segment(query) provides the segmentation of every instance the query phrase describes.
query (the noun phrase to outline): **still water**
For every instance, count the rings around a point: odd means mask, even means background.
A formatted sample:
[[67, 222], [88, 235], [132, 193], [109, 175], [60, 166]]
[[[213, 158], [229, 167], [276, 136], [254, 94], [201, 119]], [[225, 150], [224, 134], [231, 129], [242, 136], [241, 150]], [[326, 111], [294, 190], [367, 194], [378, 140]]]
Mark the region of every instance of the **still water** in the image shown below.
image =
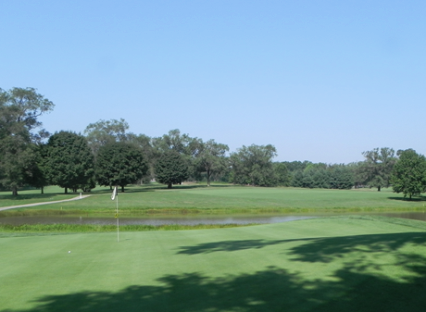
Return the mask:
[[[304, 219], [341, 215], [341, 214], [326, 213], [328, 214], [295, 214], [291, 215], [287, 214], [244, 215], [226, 215], [168, 216], [124, 216], [119, 219], [121, 225], [164, 225], [173, 224], [186, 225], [209, 224], [246, 224], [257, 223], [262, 224], [286, 222]], [[0, 218], [0, 224], [22, 225], [23, 224], [87, 224], [110, 225], [116, 224], [116, 220], [113, 215], [107, 216], [77, 216], [63, 215], [61, 216], [13, 216]], [[361, 213], [357, 215], [379, 215], [392, 217], [412, 219], [426, 221], [426, 212], [405, 212], [403, 213], [368, 213]]]

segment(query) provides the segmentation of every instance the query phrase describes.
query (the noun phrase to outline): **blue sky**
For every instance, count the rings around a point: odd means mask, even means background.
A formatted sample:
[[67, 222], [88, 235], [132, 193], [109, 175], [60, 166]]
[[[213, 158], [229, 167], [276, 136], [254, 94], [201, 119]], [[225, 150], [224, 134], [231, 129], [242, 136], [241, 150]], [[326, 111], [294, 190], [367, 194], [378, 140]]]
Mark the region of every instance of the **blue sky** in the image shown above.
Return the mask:
[[40, 119], [48, 131], [70, 130], [82, 133], [88, 124], [101, 120], [124, 118], [130, 124], [130, 131], [155, 137], [177, 128], [191, 136], [228, 144], [232, 152], [243, 145], [258, 144], [273, 144], [278, 150], [278, 161], [307, 160], [330, 163], [346, 163], [362, 160], [362, 152], [377, 147], [412, 148], [425, 155], [426, 71], [426, 1], [324, 1], [217, 1], [82, 1], [0, 0], [0, 88], [33, 87], [56, 104], [54, 111]]

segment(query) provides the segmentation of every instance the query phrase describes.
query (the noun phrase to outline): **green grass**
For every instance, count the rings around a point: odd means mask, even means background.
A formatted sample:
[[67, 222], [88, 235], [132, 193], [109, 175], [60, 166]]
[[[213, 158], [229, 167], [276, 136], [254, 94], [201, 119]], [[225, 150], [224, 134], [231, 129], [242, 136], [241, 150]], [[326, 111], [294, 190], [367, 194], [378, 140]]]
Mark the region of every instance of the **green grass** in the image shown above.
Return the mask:
[[70, 194], [64, 194], [64, 190], [56, 186], [49, 186], [44, 189], [44, 194], [41, 194], [40, 190], [27, 190], [18, 192], [18, 196], [13, 196], [10, 191], [8, 192], [0, 192], [0, 207], [6, 207], [10, 206], [30, 204], [34, 203], [55, 201], [69, 199], [78, 196], [78, 194], [68, 193]]
[[[224, 213], [245, 212], [254, 213], [277, 212], [333, 212], [337, 211], [346, 212], [401, 211], [422, 211], [426, 210], [424, 198], [420, 197], [411, 201], [405, 200], [401, 195], [393, 193], [389, 188], [379, 192], [370, 189], [354, 190], [334, 190], [318, 189], [245, 187], [221, 185], [207, 188], [201, 185], [183, 186], [168, 190], [161, 186], [154, 185], [146, 187], [128, 187], [125, 193], [119, 193], [119, 208], [124, 213]], [[1, 213], [5, 214], [73, 213], [80, 212], [101, 213], [108, 212], [115, 208], [115, 202], [110, 200], [110, 192], [108, 188], [94, 189], [89, 198], [78, 201], [19, 209], [14, 211]], [[0, 206], [6, 206], [10, 202], [0, 196]], [[23, 191], [21, 196], [31, 196]]]
[[207, 230], [126, 232], [121, 234], [121, 241], [117, 244], [115, 233], [94, 233], [0, 238], [1, 261], [0, 272], [0, 311], [18, 312], [99, 311], [290, 311], [424, 311], [426, 304], [426, 222], [374, 217], [335, 217], [247, 227]]
[[[43, 233], [48, 234], [55, 233], [74, 233], [97, 232], [117, 232], [117, 227], [116, 225], [78, 224], [28, 224], [18, 225], [0, 224], [0, 237], [7, 237], [16, 236], [18, 232], [19, 234], [25, 233], [33, 236], [36, 233]], [[205, 229], [228, 228], [248, 226], [254, 225], [256, 224], [207, 224], [185, 225], [174, 224], [156, 225], [121, 225], [119, 228], [120, 232], [137, 231], [151, 231], [162, 230], [166, 231], [177, 230], [196, 230]]]

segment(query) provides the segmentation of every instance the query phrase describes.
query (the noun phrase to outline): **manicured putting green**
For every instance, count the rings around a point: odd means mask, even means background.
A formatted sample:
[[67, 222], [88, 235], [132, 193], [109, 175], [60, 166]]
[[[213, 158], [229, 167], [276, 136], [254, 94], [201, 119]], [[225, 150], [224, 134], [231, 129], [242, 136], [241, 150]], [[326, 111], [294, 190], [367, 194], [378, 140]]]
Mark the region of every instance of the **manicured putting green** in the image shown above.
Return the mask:
[[0, 239], [1, 260], [0, 273], [1, 289], [0, 293], [1, 311], [234, 311], [423, 311], [426, 303], [426, 223], [418, 221], [370, 217], [341, 217], [296, 221], [286, 223], [227, 229], [181, 231], [127, 232], [121, 234], [121, 241], [117, 244], [115, 233], [80, 234], [10, 237]]

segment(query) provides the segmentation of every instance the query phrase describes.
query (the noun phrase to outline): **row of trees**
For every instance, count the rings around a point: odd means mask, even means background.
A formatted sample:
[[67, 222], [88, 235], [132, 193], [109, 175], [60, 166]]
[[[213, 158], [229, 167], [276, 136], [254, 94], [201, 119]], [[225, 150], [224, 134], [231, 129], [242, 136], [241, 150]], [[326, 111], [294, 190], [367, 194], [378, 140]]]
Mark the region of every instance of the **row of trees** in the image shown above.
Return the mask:
[[206, 141], [181, 133], [176, 129], [160, 137], [151, 138], [145, 135], [128, 132], [129, 126], [125, 120], [103, 120], [87, 125], [83, 135], [65, 131], [61, 131], [51, 135], [43, 129], [38, 117], [53, 110], [54, 104], [31, 88], [14, 88], [8, 91], [0, 90], [0, 181], [2, 186], [11, 189], [16, 196], [19, 187], [26, 184], [43, 189], [44, 185], [55, 184], [75, 192], [79, 189], [89, 191], [97, 184], [109, 186], [118, 185], [124, 190], [124, 186], [130, 183], [145, 183], [154, 179], [171, 187], [186, 180], [200, 181], [205, 180], [209, 186], [212, 180], [219, 180], [238, 184], [262, 186], [289, 186], [315, 188], [347, 189], [353, 187], [376, 187], [379, 192], [382, 187], [393, 185], [395, 192], [400, 192], [409, 197], [419, 194], [426, 189], [426, 163], [424, 157], [411, 150], [396, 152], [390, 148], [377, 148], [363, 153], [364, 161], [345, 165], [339, 164], [312, 163], [308, 161], [278, 162], [272, 161], [277, 154], [275, 147], [271, 145], [260, 145], [243, 146], [228, 155], [229, 149], [227, 145], [211, 140]]

